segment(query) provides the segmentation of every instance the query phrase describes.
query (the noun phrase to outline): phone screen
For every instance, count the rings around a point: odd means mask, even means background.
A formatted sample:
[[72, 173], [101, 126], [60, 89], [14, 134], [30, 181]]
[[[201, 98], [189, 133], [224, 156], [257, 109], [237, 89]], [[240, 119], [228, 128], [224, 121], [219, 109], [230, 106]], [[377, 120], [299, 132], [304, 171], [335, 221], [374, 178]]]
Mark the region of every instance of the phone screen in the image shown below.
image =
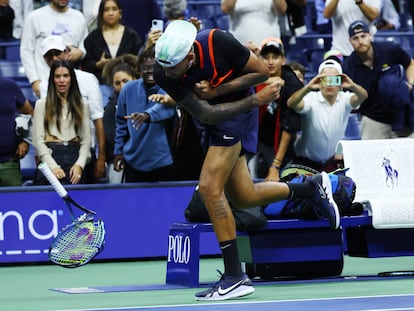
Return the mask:
[[341, 86], [342, 82], [342, 77], [340, 76], [325, 76], [322, 81], [322, 85], [325, 86]]

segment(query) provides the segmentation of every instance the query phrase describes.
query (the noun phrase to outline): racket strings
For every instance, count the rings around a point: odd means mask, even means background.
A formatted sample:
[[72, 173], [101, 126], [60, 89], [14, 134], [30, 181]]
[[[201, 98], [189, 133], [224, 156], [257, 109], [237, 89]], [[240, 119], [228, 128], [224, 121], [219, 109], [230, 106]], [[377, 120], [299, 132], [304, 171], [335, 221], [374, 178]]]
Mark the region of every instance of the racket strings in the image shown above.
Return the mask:
[[49, 256], [51, 261], [63, 266], [70, 267], [76, 267], [85, 264], [95, 257], [103, 247], [105, 234], [104, 223], [100, 220], [95, 222], [89, 221], [73, 223], [61, 231], [52, 244], [49, 251]]

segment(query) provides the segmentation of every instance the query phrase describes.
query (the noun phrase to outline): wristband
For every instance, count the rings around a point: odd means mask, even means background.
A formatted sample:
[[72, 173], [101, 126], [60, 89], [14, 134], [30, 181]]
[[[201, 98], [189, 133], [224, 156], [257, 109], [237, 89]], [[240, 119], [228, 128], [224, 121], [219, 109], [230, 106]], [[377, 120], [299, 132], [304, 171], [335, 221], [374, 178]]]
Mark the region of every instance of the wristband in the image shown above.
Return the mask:
[[363, 0], [356, 0], [355, 3], [357, 5], [361, 5], [363, 2]]
[[280, 170], [280, 166], [272, 165], [271, 167], [276, 169], [279, 170]]

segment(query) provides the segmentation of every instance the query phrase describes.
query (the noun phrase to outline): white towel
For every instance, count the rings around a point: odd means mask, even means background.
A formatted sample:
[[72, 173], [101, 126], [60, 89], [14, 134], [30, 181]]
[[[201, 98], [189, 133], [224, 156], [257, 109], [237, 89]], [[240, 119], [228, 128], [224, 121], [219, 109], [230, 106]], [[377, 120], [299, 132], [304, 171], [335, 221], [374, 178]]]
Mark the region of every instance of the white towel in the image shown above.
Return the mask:
[[397, 139], [377, 140], [348, 140], [340, 141], [337, 146], [337, 153], [343, 154], [345, 167], [349, 168], [346, 174], [354, 180], [357, 187], [355, 201], [370, 201], [374, 228], [410, 228], [414, 227], [414, 166], [413, 162], [414, 148], [414, 140], [409, 138], [401, 138]]

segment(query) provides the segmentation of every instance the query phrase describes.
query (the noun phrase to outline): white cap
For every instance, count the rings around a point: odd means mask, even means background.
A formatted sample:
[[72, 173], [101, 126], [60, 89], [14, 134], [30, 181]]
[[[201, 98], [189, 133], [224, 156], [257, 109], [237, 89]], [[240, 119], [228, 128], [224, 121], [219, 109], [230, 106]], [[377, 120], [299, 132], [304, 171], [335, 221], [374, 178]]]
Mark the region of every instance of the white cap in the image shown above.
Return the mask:
[[188, 54], [195, 40], [197, 33], [197, 29], [192, 23], [182, 20], [177, 20], [169, 23], [165, 31], [157, 41], [155, 47], [155, 57], [157, 62], [164, 67], [174, 67], [184, 59]]
[[332, 59], [327, 59], [329, 60], [326, 60], [320, 64], [318, 70], [318, 74], [319, 74], [326, 68], [333, 68], [337, 70], [339, 74], [341, 74], [343, 73], [342, 66], [336, 61]]
[[44, 56], [48, 51], [52, 50], [56, 50], [63, 51], [66, 49], [66, 45], [63, 39], [60, 35], [50, 35], [43, 40], [40, 47], [42, 55]]

